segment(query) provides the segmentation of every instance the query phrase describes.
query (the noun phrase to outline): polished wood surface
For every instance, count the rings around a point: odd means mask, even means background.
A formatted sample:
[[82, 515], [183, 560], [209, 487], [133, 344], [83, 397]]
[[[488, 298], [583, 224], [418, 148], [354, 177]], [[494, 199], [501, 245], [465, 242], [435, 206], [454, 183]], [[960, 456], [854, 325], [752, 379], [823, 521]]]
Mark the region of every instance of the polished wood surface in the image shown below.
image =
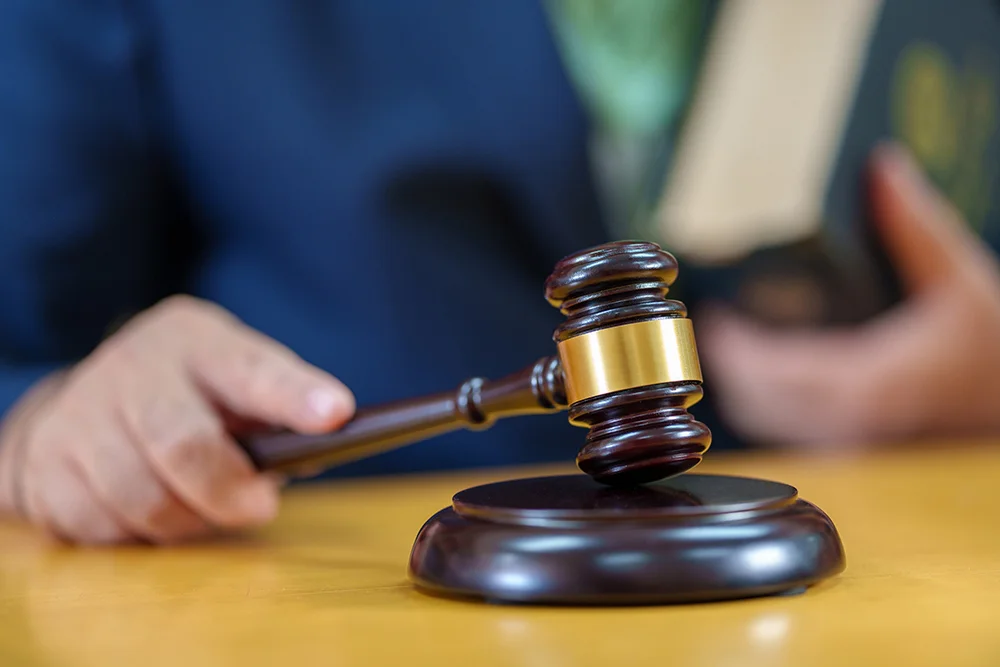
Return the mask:
[[279, 521], [258, 534], [219, 543], [160, 550], [140, 548], [78, 550], [53, 546], [23, 527], [0, 524], [0, 665], [36, 666], [275, 665], [585, 665], [652, 664], [729, 666], [784, 665], [1000, 665], [1000, 442], [968, 445], [931, 444], [913, 451], [836, 460], [710, 454], [698, 471], [756, 476], [790, 484], [829, 513], [840, 529], [848, 557], [846, 572], [800, 596], [674, 607], [626, 608], [534, 608], [454, 602], [422, 595], [405, 580], [405, 568], [413, 538], [425, 519], [449, 503], [452, 494], [471, 485], [523, 475], [572, 471], [572, 467], [391, 479], [290, 489]]

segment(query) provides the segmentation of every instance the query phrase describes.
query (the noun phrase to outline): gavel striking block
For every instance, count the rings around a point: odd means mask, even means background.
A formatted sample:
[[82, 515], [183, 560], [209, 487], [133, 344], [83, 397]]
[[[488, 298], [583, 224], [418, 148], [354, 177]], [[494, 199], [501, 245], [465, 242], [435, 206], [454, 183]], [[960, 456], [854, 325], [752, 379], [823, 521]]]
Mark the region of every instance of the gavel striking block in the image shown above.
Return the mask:
[[540, 477], [490, 484], [461, 491], [419, 530], [410, 556], [409, 575], [416, 586], [428, 592], [506, 602], [577, 604], [671, 603], [741, 598], [801, 590], [844, 569], [844, 550], [832, 520], [817, 507], [800, 498], [792, 486], [766, 480], [690, 473], [711, 445], [711, 432], [687, 411], [703, 397], [702, 378], [692, 324], [682, 303], [666, 296], [679, 271], [674, 257], [651, 242], [614, 242], [586, 250], [559, 261], [545, 285], [545, 298], [566, 317], [553, 334], [557, 353], [494, 383], [474, 377], [452, 392], [359, 410], [352, 421], [334, 433], [312, 436], [280, 431], [247, 436], [240, 442], [260, 470], [313, 471], [423, 440], [458, 428], [483, 429], [499, 418], [566, 410], [570, 423], [588, 429], [576, 461], [583, 475]]

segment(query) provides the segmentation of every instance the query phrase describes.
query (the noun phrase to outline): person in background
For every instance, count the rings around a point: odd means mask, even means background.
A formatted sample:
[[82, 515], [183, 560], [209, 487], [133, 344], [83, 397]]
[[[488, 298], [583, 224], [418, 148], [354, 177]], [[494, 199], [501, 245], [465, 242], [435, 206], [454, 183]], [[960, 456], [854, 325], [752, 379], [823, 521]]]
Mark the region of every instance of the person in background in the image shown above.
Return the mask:
[[[335, 3], [34, 0], [0, 7], [0, 411], [0, 508], [70, 542], [168, 544], [269, 522], [278, 510], [280, 480], [256, 473], [232, 437], [262, 422], [309, 433], [337, 429], [357, 406], [442, 390], [474, 374], [497, 377], [551, 351], [550, 333], [561, 318], [541, 297], [541, 287], [554, 262], [576, 250], [625, 235], [619, 215], [630, 191], [668, 150], [697, 67], [699, 36], [711, 19], [701, 3], [655, 1], [607, 18], [647, 30], [646, 83], [635, 88], [640, 132], [616, 132], [625, 109], [601, 108], [580, 69], [601, 44], [587, 38], [586, 2], [393, 3], [344, 0]], [[721, 311], [695, 315], [702, 357], [727, 422], [737, 431], [778, 443], [819, 447], [939, 432], [998, 430], [1000, 287], [995, 260], [896, 148], [874, 151], [872, 173], [879, 227], [911, 292], [905, 304], [876, 321], [850, 332], [774, 335]], [[573, 459], [582, 434], [559, 417], [507, 420], [482, 433], [456, 433], [346, 466], [329, 475], [353, 475]]]
[[853, 328], [816, 332], [785, 332], [766, 329], [725, 309], [711, 307], [698, 315], [698, 341], [726, 424], [743, 437], [781, 447], [844, 451], [921, 438], [981, 436], [1000, 433], [1000, 350], [994, 339], [1000, 332], [1000, 275], [995, 252], [970, 230], [953, 205], [937, 191], [902, 147], [890, 144], [873, 149], [870, 174], [873, 221], [905, 290], [903, 303], [869, 322]]

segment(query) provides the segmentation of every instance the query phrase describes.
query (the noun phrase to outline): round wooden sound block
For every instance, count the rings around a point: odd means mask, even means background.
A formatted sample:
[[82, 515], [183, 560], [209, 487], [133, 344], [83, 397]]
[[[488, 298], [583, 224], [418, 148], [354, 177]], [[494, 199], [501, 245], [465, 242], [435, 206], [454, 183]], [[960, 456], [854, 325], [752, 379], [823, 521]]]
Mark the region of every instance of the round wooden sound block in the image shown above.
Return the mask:
[[844, 549], [831, 519], [817, 507], [798, 497], [797, 489], [785, 484], [743, 477], [689, 474], [637, 487], [617, 488], [601, 485], [585, 475], [539, 477], [489, 484], [468, 489], [454, 496], [452, 505], [431, 517], [420, 530], [411, 553], [408, 574], [417, 587], [428, 592], [500, 602], [563, 604], [664, 604], [745, 598], [799, 591], [845, 569]]

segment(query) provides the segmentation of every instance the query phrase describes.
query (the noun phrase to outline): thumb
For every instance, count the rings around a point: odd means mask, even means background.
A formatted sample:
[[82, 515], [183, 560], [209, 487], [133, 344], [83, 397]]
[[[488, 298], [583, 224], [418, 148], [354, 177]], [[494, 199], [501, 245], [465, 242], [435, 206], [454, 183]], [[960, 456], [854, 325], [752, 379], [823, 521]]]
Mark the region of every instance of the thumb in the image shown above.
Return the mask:
[[973, 266], [982, 265], [979, 240], [967, 227], [959, 214], [926, 177], [909, 152], [899, 144], [892, 143], [877, 147], [872, 157], [870, 176], [871, 203], [878, 232], [906, 290], [914, 295], [924, 292], [932, 285], [940, 283]]
[[261, 423], [284, 427], [304, 433], [322, 433], [339, 427], [351, 417], [355, 410], [355, 400], [352, 392], [336, 378], [305, 361], [285, 346], [239, 322], [217, 320], [188, 360], [187, 369], [199, 387], [206, 391], [214, 402], [233, 414], [230, 425]]

